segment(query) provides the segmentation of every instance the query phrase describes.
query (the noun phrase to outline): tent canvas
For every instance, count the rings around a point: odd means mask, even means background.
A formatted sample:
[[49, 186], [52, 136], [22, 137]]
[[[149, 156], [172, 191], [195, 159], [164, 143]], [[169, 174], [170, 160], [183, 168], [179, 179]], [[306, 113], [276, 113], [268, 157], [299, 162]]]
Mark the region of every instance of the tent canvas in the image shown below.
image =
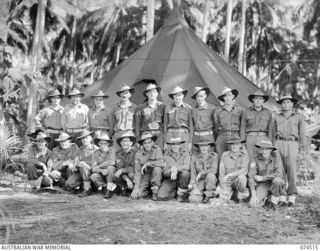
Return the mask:
[[[225, 86], [238, 89], [240, 93], [236, 101], [242, 106], [247, 107], [251, 104], [248, 99], [248, 95], [260, 89], [241, 74], [236, 69], [221, 58], [208, 46], [200, 40], [188, 25], [180, 9], [175, 8], [165, 23], [155, 35], [155, 36], [128, 58], [116, 67], [110, 71], [101, 79], [85, 89], [86, 97], [83, 102], [90, 104], [91, 100], [89, 96], [94, 94], [99, 89], [108, 94], [109, 98], [105, 102], [106, 105], [114, 105], [118, 100], [118, 96], [114, 94], [118, 90], [125, 84], [135, 87], [136, 90], [132, 97], [132, 101], [137, 104], [142, 103], [144, 99], [142, 92], [145, 88], [145, 83], [141, 83], [141, 79], [155, 79], [161, 88], [160, 99], [167, 104], [171, 102], [168, 93], [177, 85], [190, 90], [184, 102], [194, 105], [195, 101], [191, 99], [192, 92], [195, 86], [205, 86], [210, 88], [212, 94], [208, 98], [208, 102], [217, 106], [221, 104], [217, 98], [221, 93]], [[276, 110], [278, 106], [272, 97], [266, 104], [269, 109]]]

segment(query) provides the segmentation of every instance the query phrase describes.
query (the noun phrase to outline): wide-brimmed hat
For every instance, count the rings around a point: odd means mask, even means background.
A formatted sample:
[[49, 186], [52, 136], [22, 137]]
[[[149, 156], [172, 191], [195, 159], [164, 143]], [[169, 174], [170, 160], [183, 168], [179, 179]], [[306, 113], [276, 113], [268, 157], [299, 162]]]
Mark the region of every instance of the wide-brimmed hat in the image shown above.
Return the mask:
[[148, 83], [148, 84], [146, 88], [143, 92], [143, 95], [146, 96], [146, 93], [151, 90], [156, 89], [158, 93], [159, 92], [160, 92], [161, 89], [162, 88], [153, 83]]
[[290, 100], [295, 104], [296, 104], [298, 100], [294, 98], [290, 95], [285, 95], [281, 96], [279, 100], [278, 99], [277, 103], [280, 104], [285, 100], [289, 99]]
[[209, 140], [205, 138], [201, 139], [193, 144], [197, 147], [198, 147], [202, 145], [210, 145], [211, 147], [215, 145], [215, 143], [211, 140]]
[[203, 90], [205, 91], [207, 96], [210, 94], [210, 89], [207, 87], [195, 87], [194, 89], [194, 93], [191, 97], [192, 99], [196, 99], [196, 97], [197, 93]]
[[84, 93], [79, 90], [75, 88], [73, 89], [69, 92], [68, 97], [69, 98], [72, 96], [81, 95], [79, 96], [84, 97]]
[[218, 95], [218, 99], [224, 102], [224, 99], [223, 99], [225, 95], [229, 92], [232, 92], [235, 97], [233, 98], [236, 98], [237, 97], [239, 93], [237, 89], [232, 89], [228, 87], [224, 87], [223, 91], [222, 89], [222, 93], [219, 97]]
[[54, 90], [49, 91], [48, 96], [47, 94], [47, 99], [54, 97], [55, 97], [59, 96], [61, 99], [65, 96], [59, 92], [60, 91], [56, 89]]
[[121, 135], [121, 137], [117, 138], [116, 141], [119, 146], [121, 146], [121, 144], [120, 144], [122, 139], [124, 138], [128, 138], [133, 142], [133, 146], [136, 142], [136, 138], [134, 134], [132, 133], [134, 132], [128, 131], [130, 132], [126, 132]]
[[91, 131], [90, 131], [86, 129], [85, 129], [81, 132], [80, 136], [77, 137], [77, 139], [80, 139], [85, 137], [89, 135], [91, 135], [95, 132]]
[[173, 99], [173, 95], [181, 92], [185, 95], [183, 96], [186, 96], [188, 92], [188, 90], [184, 89], [179, 86], [176, 86], [172, 91], [172, 92], [167, 95], [172, 99]]
[[150, 138], [153, 140], [151, 141], [155, 141], [157, 140], [157, 136], [155, 135], [150, 134], [152, 133], [147, 132], [143, 132], [139, 140], [138, 141], [139, 144], [141, 145], [144, 141], [145, 140]]
[[109, 133], [104, 132], [103, 132], [95, 138], [94, 141], [94, 142], [97, 146], [100, 140], [108, 141], [110, 145], [113, 141], [112, 140], [112, 138], [111, 140], [108, 134]]
[[34, 141], [38, 141], [43, 140], [43, 139], [47, 141], [51, 140], [51, 137], [50, 137], [46, 134], [43, 132], [38, 132], [36, 136], [33, 138], [31, 139]]
[[226, 142], [228, 144], [232, 144], [243, 143], [246, 141], [244, 140], [243, 140], [239, 137], [235, 137]]
[[267, 102], [269, 98], [269, 96], [264, 94], [261, 90], [258, 90], [252, 94], [249, 95], [248, 98], [251, 103], [253, 103], [253, 98], [256, 96], [262, 97], [264, 98], [264, 102]]
[[273, 151], [278, 149], [277, 148], [277, 147], [274, 146], [271, 141], [267, 140], [262, 140], [254, 145], [258, 148], [263, 148], [272, 149]]
[[102, 92], [104, 91], [98, 90], [95, 94], [90, 97], [93, 98], [97, 98], [98, 97], [106, 98], [110, 97]]
[[26, 133], [28, 134], [26, 135], [32, 139], [35, 139], [38, 133], [41, 132], [45, 133], [44, 129], [40, 128], [38, 128], [33, 132]]
[[129, 91], [132, 95], [135, 91], [135, 88], [131, 87], [127, 85], [124, 85], [120, 90], [116, 91], [116, 93], [120, 98], [120, 93], [125, 91]]
[[64, 132], [61, 132], [58, 138], [54, 140], [59, 142], [61, 141], [64, 141], [71, 138], [72, 137], [68, 134]]
[[167, 144], [174, 144], [178, 143], [182, 144], [186, 142], [187, 141], [184, 141], [181, 137], [178, 137], [174, 138], [169, 138], [169, 140], [167, 140]]

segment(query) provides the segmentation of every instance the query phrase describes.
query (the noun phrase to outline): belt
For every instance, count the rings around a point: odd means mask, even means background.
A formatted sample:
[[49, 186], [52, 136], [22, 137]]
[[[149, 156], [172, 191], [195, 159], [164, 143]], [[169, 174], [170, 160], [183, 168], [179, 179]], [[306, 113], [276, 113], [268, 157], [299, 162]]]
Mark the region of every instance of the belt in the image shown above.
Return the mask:
[[292, 136], [285, 137], [281, 136], [276, 136], [276, 140], [291, 141], [298, 141], [298, 139], [296, 137]]
[[82, 132], [86, 127], [82, 127], [84, 128], [66, 128], [66, 131], [72, 133]]
[[110, 129], [106, 127], [90, 127], [90, 130], [96, 131], [99, 130], [105, 130], [106, 131]]
[[61, 129], [54, 129], [48, 128], [45, 130], [49, 133], [52, 133], [57, 134], [61, 132], [63, 130]]
[[213, 131], [202, 131], [200, 132], [196, 131], [195, 130], [194, 135], [198, 136], [202, 136], [213, 135]]
[[179, 133], [188, 132], [190, 131], [186, 128], [168, 128], [168, 132], [178, 132]]
[[147, 132], [151, 132], [160, 133], [163, 131], [161, 130], [146, 130]]
[[266, 136], [267, 135], [266, 132], [258, 131], [250, 131], [252, 132], [247, 132], [247, 136]]
[[239, 134], [239, 131], [237, 130], [223, 130], [225, 131], [221, 131], [220, 130], [219, 135], [230, 135], [228, 136], [232, 135]]

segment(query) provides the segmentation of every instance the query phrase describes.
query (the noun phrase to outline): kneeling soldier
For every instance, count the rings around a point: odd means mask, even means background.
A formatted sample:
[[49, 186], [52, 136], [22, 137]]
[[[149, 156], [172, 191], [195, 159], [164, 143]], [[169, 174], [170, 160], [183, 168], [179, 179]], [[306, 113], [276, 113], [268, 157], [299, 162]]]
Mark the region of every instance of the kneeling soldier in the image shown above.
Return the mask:
[[159, 186], [160, 188], [162, 177], [162, 170], [165, 165], [162, 152], [159, 146], [155, 145], [156, 138], [158, 137], [147, 132], [141, 134], [141, 138], [138, 142], [142, 147], [142, 149], [138, 150], [135, 157], [135, 170], [134, 183], [135, 183], [133, 191], [131, 195], [132, 199], [146, 198], [148, 195], [148, 189], [151, 184], [152, 196], [153, 201], [159, 199], [157, 197]]
[[129, 190], [130, 192], [133, 188], [134, 170], [135, 155], [136, 151], [132, 146], [136, 143], [136, 137], [131, 131], [124, 133], [121, 137], [116, 140], [118, 145], [121, 147], [116, 153], [116, 164], [117, 170], [115, 173], [115, 183], [122, 188], [122, 195], [126, 195]]
[[248, 154], [246, 150], [242, 148], [244, 141], [239, 138], [240, 137], [235, 137], [227, 142], [227, 144], [231, 145], [231, 150], [227, 151], [222, 154], [219, 169], [219, 180], [221, 188], [220, 194], [220, 198], [227, 200], [229, 200], [233, 197], [236, 202], [239, 200], [243, 199], [243, 194], [245, 191], [247, 183], [247, 178], [246, 176], [248, 172], [249, 158]]
[[[199, 148], [199, 152], [192, 156], [191, 163], [191, 174], [190, 183], [188, 187], [190, 191], [189, 202], [199, 202], [208, 203], [209, 199], [214, 197], [217, 183], [218, 183], [216, 176], [218, 168], [218, 156], [214, 151], [209, 151], [210, 147], [214, 146], [214, 142], [203, 139], [194, 145]], [[205, 197], [203, 198], [204, 193]]]
[[165, 165], [163, 172], [164, 181], [163, 180], [158, 192], [158, 199], [163, 200], [167, 200], [174, 199], [177, 193], [177, 200], [181, 202], [188, 200], [188, 186], [190, 178], [190, 153], [180, 146], [185, 143], [180, 137], [176, 138], [169, 138], [171, 139], [166, 143], [171, 146], [169, 151], [164, 155]]
[[283, 165], [279, 155], [275, 151], [277, 148], [273, 146], [269, 140], [264, 140], [266, 141], [261, 141], [255, 145], [260, 151], [250, 165], [249, 178], [249, 185], [251, 192], [252, 196], [249, 204], [252, 206], [259, 204], [266, 199], [269, 193], [271, 193], [270, 204], [270, 208], [276, 209], [280, 196], [286, 196], [285, 187], [285, 182], [283, 179]]
[[53, 149], [52, 154], [52, 166], [50, 169], [49, 177], [53, 180], [53, 185], [57, 185], [61, 187], [64, 187], [66, 181], [71, 174], [71, 169], [77, 164], [78, 160], [77, 154], [78, 148], [76, 144], [70, 142], [71, 136], [66, 133], [62, 132], [59, 136], [55, 141], [59, 142], [60, 145]]
[[94, 133], [87, 130], [84, 130], [81, 134], [77, 139], [81, 141], [82, 145], [79, 149], [77, 154], [79, 162], [71, 169], [72, 173], [66, 182], [66, 188], [72, 190], [79, 186], [83, 184], [83, 192], [78, 197], [85, 197], [91, 195], [91, 187], [90, 176], [92, 173], [91, 167], [92, 165], [92, 158], [93, 154], [98, 148], [96, 145], [92, 144], [92, 139], [91, 135]]
[[112, 197], [112, 192], [117, 186], [113, 183], [115, 172], [115, 161], [116, 163], [115, 149], [112, 147], [108, 147], [111, 145], [112, 141], [106, 132], [103, 132], [94, 140], [95, 144], [99, 145], [100, 149], [94, 152], [93, 156], [92, 165], [93, 163], [92, 170], [93, 174], [90, 177], [91, 180], [96, 187], [104, 193], [104, 198], [108, 199]]

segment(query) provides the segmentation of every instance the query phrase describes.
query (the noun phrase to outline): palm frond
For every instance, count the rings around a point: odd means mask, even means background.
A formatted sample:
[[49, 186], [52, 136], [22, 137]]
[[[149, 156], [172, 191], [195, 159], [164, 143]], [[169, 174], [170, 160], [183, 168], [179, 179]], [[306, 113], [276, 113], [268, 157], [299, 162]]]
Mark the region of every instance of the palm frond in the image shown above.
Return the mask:
[[0, 125], [0, 163], [4, 163], [2, 162], [5, 161], [9, 158], [11, 154], [13, 149], [17, 147], [21, 142], [20, 138], [17, 136], [12, 134], [12, 133], [8, 127], [8, 126], [4, 124], [5, 125]]

